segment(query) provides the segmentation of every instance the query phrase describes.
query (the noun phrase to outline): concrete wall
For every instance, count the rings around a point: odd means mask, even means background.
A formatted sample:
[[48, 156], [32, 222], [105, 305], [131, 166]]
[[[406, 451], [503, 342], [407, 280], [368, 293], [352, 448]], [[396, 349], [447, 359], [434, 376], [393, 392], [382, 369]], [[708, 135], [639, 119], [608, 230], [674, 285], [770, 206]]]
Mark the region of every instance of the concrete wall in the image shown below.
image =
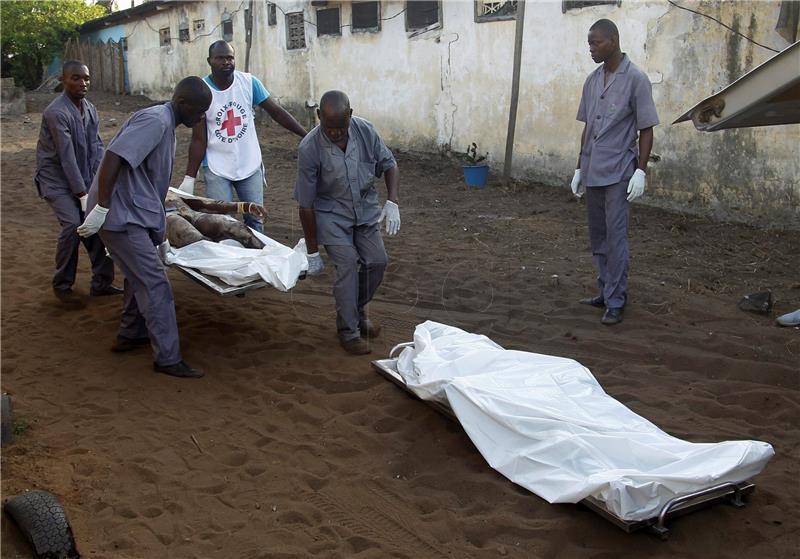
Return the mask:
[[[623, 50], [650, 76], [662, 125], [656, 128], [654, 150], [663, 160], [650, 166], [648, 201], [734, 217], [784, 220], [800, 218], [800, 129], [797, 125], [701, 133], [689, 123], [671, 126], [672, 121], [689, 107], [773, 55], [710, 20], [676, 8], [665, 1], [622, 1], [620, 6], [593, 6], [562, 14], [560, 1], [528, 1], [526, 12], [523, 59], [513, 176], [566, 186], [576, 163], [581, 124], [574, 119], [584, 78], [595, 67], [588, 54], [586, 35], [589, 25], [605, 16], [619, 25]], [[409, 149], [463, 151], [474, 140], [497, 172], [502, 170], [510, 95], [515, 21], [475, 22], [473, 2], [448, 0], [442, 3], [442, 27], [413, 37], [405, 30], [405, 14], [389, 19], [405, 9], [405, 1], [381, 1], [381, 31], [374, 33], [350, 32], [351, 3], [342, 3], [342, 36], [316, 37], [316, 27], [306, 24], [306, 49], [287, 51], [284, 13], [303, 10], [307, 21], [316, 22], [315, 9], [306, 1], [278, 0], [277, 26], [267, 26], [267, 3], [255, 2], [254, 40], [250, 68], [279, 100], [299, 117], [311, 114], [305, 107], [328, 89], [342, 89], [350, 95], [355, 113], [373, 121], [391, 145]], [[206, 19], [206, 33], [219, 23], [222, 11], [234, 12], [234, 41], [239, 69], [244, 69], [245, 38], [243, 12], [248, 2], [198, 2], [174, 8], [148, 18], [150, 25], [129, 23], [129, 69], [132, 92], [165, 99], [176, 82], [186, 75], [207, 73], [207, 46], [222, 36], [221, 27], [208, 36], [160, 48], [156, 30], [169, 25], [176, 38], [179, 18]], [[692, 1], [691, 8], [715, 17], [760, 42], [780, 50], [789, 44], [774, 31], [780, 2]]]

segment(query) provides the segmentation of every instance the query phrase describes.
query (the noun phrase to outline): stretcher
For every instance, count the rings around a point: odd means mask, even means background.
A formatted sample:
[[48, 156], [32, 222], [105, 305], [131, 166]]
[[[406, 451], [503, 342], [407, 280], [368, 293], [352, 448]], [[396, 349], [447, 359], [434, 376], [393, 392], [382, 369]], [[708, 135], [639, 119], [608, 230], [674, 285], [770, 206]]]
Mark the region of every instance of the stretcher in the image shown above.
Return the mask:
[[[178, 270], [190, 279], [219, 296], [244, 296], [246, 292], [268, 286], [284, 291], [292, 289], [297, 281], [305, 278], [308, 265], [303, 241], [293, 248], [284, 245], [252, 229], [254, 235], [262, 241], [264, 248], [260, 250], [245, 248], [235, 241], [225, 240], [218, 243], [202, 240], [180, 248], [172, 247], [166, 257], [166, 264], [170, 267]], [[174, 188], [170, 188], [171, 193], [182, 198], [205, 200], [209, 199], [191, 195]]]
[[[484, 423], [469, 425], [464, 423], [475, 423], [475, 419], [464, 413], [464, 404], [456, 398], [456, 391], [447, 391], [462, 415], [460, 419], [447, 398], [443, 398], [427, 385], [421, 384], [410, 386], [407, 380], [408, 372], [401, 374], [398, 354], [408, 348], [414, 350], [415, 342], [406, 342], [395, 346], [390, 352], [388, 358], [373, 361], [372, 366], [382, 376], [414, 397], [422, 400], [444, 415], [459, 422], [490, 464], [512, 481], [541, 496], [550, 502], [571, 502], [580, 503], [628, 533], [646, 529], [664, 539], [668, 539], [670, 529], [666, 526], [671, 520], [699, 509], [725, 502], [736, 507], [744, 507], [746, 497], [754, 491], [755, 485], [747, 480], [739, 480], [729, 475], [727, 479], [708, 480], [705, 486], [701, 484], [692, 490], [677, 494], [657, 506], [644, 509], [648, 511], [644, 517], [634, 519], [626, 518], [611, 509], [607, 503], [593, 495], [586, 495], [579, 499], [552, 498], [552, 494], [544, 496], [535, 483], [531, 486], [521, 482], [506, 470], [496, 466], [492, 461], [491, 455], [494, 449], [486, 449], [484, 441], [474, 435], [478, 432], [484, 435], [489, 434], [489, 439], [497, 422], [502, 422], [502, 418], [491, 417]], [[761, 455], [747, 458], [756, 464], [748, 472], [759, 471], [774, 453], [769, 445], [755, 441], [741, 441], [755, 444]], [[488, 397], [485, 392], [477, 396], [478, 404], [485, 404]], [[523, 406], [512, 409], [514, 414], [525, 415], [527, 411]], [[521, 462], [514, 462], [512, 470], [519, 470]], [[485, 374], [479, 373], [471, 379], [487, 377]], [[405, 361], [400, 367], [407, 369], [409, 361]], [[463, 361], [456, 365], [456, 369], [464, 367]], [[481, 355], [471, 361], [481, 362]], [[528, 447], [536, 446], [530, 441], [526, 441]], [[624, 408], [630, 414], [634, 414], [615, 401], [619, 407]], [[568, 362], [577, 362], [560, 358], [553, 358]], [[445, 355], [451, 348], [446, 348], [441, 355]], [[501, 384], [505, 381], [501, 377], [496, 383]], [[426, 322], [417, 329], [429, 324], [435, 323]], [[603, 393], [604, 398], [612, 398]], [[526, 456], [525, 460], [530, 460], [531, 456]], [[556, 478], [562, 477], [560, 471]], [[507, 449], [511, 455], [513, 449]], [[577, 454], [569, 458], [574, 460]], [[563, 474], [568, 477], [570, 471]], [[658, 429], [647, 422], [653, 429]]]

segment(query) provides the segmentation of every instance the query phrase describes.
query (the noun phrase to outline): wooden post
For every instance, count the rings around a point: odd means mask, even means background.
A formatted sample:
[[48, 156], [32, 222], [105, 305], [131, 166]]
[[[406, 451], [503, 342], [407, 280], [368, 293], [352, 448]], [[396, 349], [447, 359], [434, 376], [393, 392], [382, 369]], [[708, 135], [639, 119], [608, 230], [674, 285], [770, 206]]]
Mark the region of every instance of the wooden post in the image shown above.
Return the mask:
[[507, 184], [510, 177], [513, 155], [513, 149], [519, 93], [519, 89], [521, 58], [523, 43], [524, 13], [525, 15], [525, 0], [518, 0], [517, 5], [515, 39], [513, 69], [512, 89], [505, 154], [503, 180]]
[[117, 44], [117, 50], [116, 48], [117, 56], [118, 80], [118, 94], [122, 95], [125, 94], [124, 79], [124, 57], [123, 44], [121, 39]]

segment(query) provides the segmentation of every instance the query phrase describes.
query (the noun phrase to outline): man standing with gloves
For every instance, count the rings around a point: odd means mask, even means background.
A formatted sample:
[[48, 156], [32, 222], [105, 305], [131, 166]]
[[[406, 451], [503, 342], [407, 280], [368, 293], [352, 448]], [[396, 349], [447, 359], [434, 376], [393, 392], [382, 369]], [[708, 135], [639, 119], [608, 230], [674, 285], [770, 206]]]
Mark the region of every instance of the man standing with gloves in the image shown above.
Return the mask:
[[[72, 289], [76, 276], [81, 239], [75, 231], [86, 211], [87, 192], [103, 155], [103, 144], [99, 136], [99, 118], [94, 105], [85, 99], [90, 83], [89, 68], [79, 61], [71, 60], [63, 63], [61, 80], [64, 91], [44, 111], [36, 150], [37, 164], [34, 179], [39, 194], [51, 207], [61, 227], [56, 250], [56, 269], [52, 282], [54, 293], [64, 303], [82, 303]], [[92, 264], [91, 296], [120, 295], [122, 290], [112, 285], [114, 274], [113, 262], [105, 254], [105, 247], [97, 236], [82, 239]]]
[[133, 114], [125, 123], [109, 145], [89, 192], [88, 206], [91, 210], [77, 232], [84, 238], [99, 233], [114, 260], [125, 275], [123, 311], [116, 342], [112, 348], [116, 353], [131, 350], [150, 344], [154, 351], [154, 371], [178, 377], [202, 377], [203, 373], [188, 366], [182, 359], [172, 290], [159, 254], [166, 237], [166, 219], [164, 206], [174, 161], [176, 137], [175, 130], [179, 123], [191, 128], [202, 119], [211, 101], [211, 92], [199, 77], [186, 77], [177, 84], [171, 102], [143, 109]]
[[643, 194], [646, 182], [646, 169], [653, 142], [653, 127], [659, 123], [652, 95], [652, 87], [646, 75], [620, 50], [618, 30], [614, 23], [602, 18], [591, 26], [587, 37], [592, 60], [603, 65], [590, 74], [584, 84], [577, 120], [584, 122], [578, 166], [571, 182], [572, 192], [579, 197], [586, 193], [591, 247], [598, 273], [599, 295], [580, 302], [605, 309], [601, 322], [606, 325], [621, 323], [627, 298], [627, 282], [629, 262], [628, 235], [628, 221], [629, 203]]
[[[380, 223], [385, 220], [387, 233], [392, 236], [400, 230], [399, 193], [399, 173], [396, 161], [372, 125], [364, 119], [353, 117], [347, 95], [340, 91], [329, 91], [322, 96], [317, 113], [321, 123], [300, 142], [298, 157], [298, 172], [294, 195], [299, 204], [299, 213], [309, 256], [309, 275], [319, 275], [325, 267], [318, 251], [318, 243], [324, 246], [336, 269], [334, 292], [337, 314], [337, 327], [340, 344], [350, 354], [365, 354], [371, 352], [365, 339], [376, 337], [380, 330], [367, 319], [365, 309], [381, 282], [388, 261], [380, 232]], [[381, 211], [374, 180], [383, 174], [388, 193], [387, 200]]]

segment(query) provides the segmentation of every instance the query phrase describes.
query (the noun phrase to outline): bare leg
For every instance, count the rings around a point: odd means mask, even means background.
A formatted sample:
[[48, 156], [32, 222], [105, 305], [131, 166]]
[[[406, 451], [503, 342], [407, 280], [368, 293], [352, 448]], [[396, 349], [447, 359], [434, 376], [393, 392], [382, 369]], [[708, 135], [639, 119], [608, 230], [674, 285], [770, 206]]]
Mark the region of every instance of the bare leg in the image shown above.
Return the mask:
[[207, 238], [188, 221], [179, 215], [174, 213], [169, 213], [166, 218], [167, 222], [167, 237], [172, 247], [179, 248]]
[[212, 240], [217, 241], [224, 239], [233, 239], [239, 242], [247, 248], [260, 249], [265, 245], [257, 238], [247, 226], [235, 219], [228, 216], [213, 214], [206, 214], [198, 212], [193, 223], [197, 230], [204, 235]]

